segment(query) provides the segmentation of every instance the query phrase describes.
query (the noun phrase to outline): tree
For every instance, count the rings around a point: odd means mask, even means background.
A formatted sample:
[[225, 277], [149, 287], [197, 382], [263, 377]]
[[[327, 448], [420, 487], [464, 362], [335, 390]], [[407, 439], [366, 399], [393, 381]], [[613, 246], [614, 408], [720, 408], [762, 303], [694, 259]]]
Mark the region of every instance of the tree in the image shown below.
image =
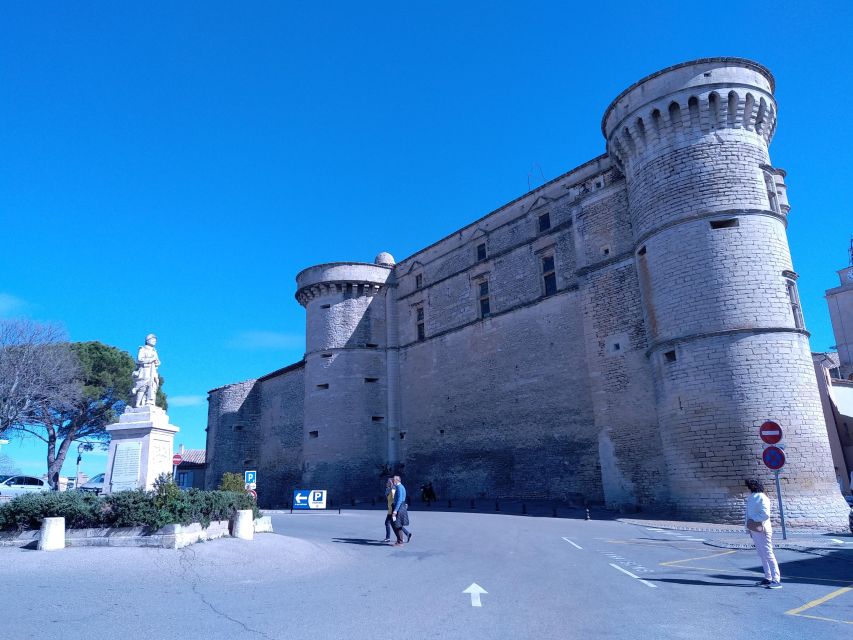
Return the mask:
[[73, 401], [79, 396], [79, 364], [70, 347], [64, 340], [64, 333], [57, 326], [25, 320], [0, 320], [0, 437], [10, 430], [32, 421], [37, 409], [45, 403], [58, 405]]
[[10, 457], [5, 454], [0, 453], [0, 475], [16, 475], [20, 473], [20, 469], [14, 462]]
[[[91, 442], [105, 442], [110, 438], [104, 427], [116, 421], [129, 400], [135, 363], [128, 353], [99, 342], [72, 343], [69, 347], [79, 362], [80, 372], [78, 379], [79, 395], [70, 402], [41, 402], [31, 423], [17, 429], [43, 440], [47, 445], [48, 482], [54, 490], [58, 487], [59, 475], [71, 443], [75, 441]], [[166, 398], [164, 393], [158, 393], [157, 406], [166, 407]]]

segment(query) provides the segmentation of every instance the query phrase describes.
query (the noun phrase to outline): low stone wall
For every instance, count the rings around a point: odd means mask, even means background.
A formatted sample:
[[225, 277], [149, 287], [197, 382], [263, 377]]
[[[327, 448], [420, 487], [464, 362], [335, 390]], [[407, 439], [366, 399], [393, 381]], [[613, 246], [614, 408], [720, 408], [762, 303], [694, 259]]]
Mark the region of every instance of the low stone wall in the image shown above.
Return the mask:
[[[206, 529], [198, 523], [187, 525], [167, 525], [153, 532], [147, 527], [78, 529], [65, 529], [65, 547], [146, 547], [178, 549], [198, 542], [231, 536], [230, 521], [212, 521]], [[41, 535], [39, 529], [20, 532], [0, 532], [0, 546], [30, 547], [35, 548]], [[271, 519], [268, 515], [254, 521], [254, 531], [258, 533], [273, 532]]]

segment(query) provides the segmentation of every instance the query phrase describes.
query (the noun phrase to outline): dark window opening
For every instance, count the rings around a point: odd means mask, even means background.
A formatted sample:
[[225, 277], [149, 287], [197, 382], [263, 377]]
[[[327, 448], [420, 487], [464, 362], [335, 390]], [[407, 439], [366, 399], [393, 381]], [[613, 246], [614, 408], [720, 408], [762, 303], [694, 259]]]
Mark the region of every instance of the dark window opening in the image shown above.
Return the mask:
[[331, 358], [333, 354], [331, 353], [324, 353], [320, 355], [322, 356], [320, 357], [325, 358]]
[[602, 254], [605, 256], [609, 255], [610, 251], [610, 248], [608, 247], [603, 247], [602, 250]]
[[445, 431], [444, 429], [440, 429], [439, 432], [442, 435], [444, 435]]
[[673, 349], [673, 351], [668, 351], [664, 353], [664, 357], [666, 362], [675, 362], [677, 359], [676, 353]]
[[804, 329], [804, 321], [796, 283], [792, 280], [787, 280], [787, 289], [794, 319], [795, 327], [798, 329]]
[[546, 212], [538, 217], [538, 230], [540, 233], [549, 230], [551, 226], [550, 217], [550, 213]]
[[638, 251], [638, 255], [642, 256], [646, 255], [646, 252], [647, 250], [645, 245], [643, 245]]
[[405, 438], [406, 432], [400, 432], [400, 439], [403, 440]]
[[368, 348], [378, 348], [378, 344], [374, 343], [367, 343], [366, 346]]
[[243, 461], [244, 466], [252, 466], [254, 465], [254, 461], [251, 459], [247, 459]]
[[233, 428], [234, 431], [242, 431], [244, 430], [244, 426], [242, 425], [235, 425]]
[[620, 343], [614, 343], [613, 346], [613, 351], [620, 351], [621, 347]]
[[739, 220], [736, 218], [730, 218], [730, 219], [710, 221], [710, 228], [715, 229], [733, 228], [739, 226]]
[[483, 282], [479, 283], [479, 292], [480, 314], [481, 318], [484, 318], [490, 315], [490, 310], [489, 287], [488, 280]]
[[365, 377], [364, 380], [365, 383], [373, 383], [378, 382], [379, 378], [377, 377]]
[[555, 294], [557, 289], [556, 285], [555, 262], [553, 254], [550, 256], [544, 256], [541, 261], [544, 286], [544, 294], [546, 297]]
[[424, 311], [423, 307], [416, 307], [416, 318], [417, 340], [421, 341], [425, 340], [425, 332]]
[[485, 242], [477, 245], [477, 261], [484, 261], [487, 257], [486, 246]]
[[323, 304], [322, 306], [321, 304], [321, 309], [329, 309], [331, 305], [329, 304]]
[[327, 383], [320, 383], [322, 384], [318, 384], [315, 386], [319, 389], [329, 389], [329, 384]]
[[417, 274], [415, 277], [415, 286], [418, 290], [422, 287], [423, 283], [423, 278], [422, 274]]
[[351, 298], [353, 293], [353, 288], [352, 284], [348, 284], [345, 286], [344, 293], [344, 298]]
[[372, 421], [375, 422], [383, 422], [385, 419], [385, 417], [383, 416], [372, 416]]
[[312, 431], [309, 431], [309, 437], [312, 438], [318, 438], [319, 434], [320, 433], [316, 430]]

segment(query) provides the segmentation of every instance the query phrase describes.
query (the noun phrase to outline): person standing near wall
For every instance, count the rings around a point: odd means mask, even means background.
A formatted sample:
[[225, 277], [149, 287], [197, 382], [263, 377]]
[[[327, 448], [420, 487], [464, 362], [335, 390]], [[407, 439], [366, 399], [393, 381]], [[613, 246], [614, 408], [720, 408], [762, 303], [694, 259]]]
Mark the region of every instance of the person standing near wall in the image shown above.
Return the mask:
[[386, 481], [385, 494], [387, 502], [387, 511], [385, 521], [385, 538], [382, 542], [391, 543], [392, 519], [392, 513], [394, 509], [394, 499], [396, 491], [394, 486], [393, 477], [388, 477]]
[[754, 543], [763, 567], [765, 578], [758, 584], [769, 589], [778, 589], [782, 587], [780, 572], [773, 548], [772, 539], [772, 530], [770, 518], [770, 501], [765, 493], [763, 484], [758, 479], [747, 479], [745, 483], [751, 494], [746, 501], [745, 525]]
[[412, 534], [405, 527], [409, 525], [408, 511], [406, 501], [406, 490], [401, 481], [400, 476], [396, 475], [392, 478], [395, 490], [392, 515], [392, 523], [397, 539], [393, 546], [400, 546], [404, 544], [403, 537], [404, 532], [407, 537], [406, 542], [411, 540]]

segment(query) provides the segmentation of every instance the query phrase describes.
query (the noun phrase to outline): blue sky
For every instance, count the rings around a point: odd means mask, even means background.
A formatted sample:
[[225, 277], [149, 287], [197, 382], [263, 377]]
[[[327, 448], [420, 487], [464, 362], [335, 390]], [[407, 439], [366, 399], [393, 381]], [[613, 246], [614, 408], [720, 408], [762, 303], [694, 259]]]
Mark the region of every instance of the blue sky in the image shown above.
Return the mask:
[[[383, 249], [401, 259], [523, 193], [605, 151], [599, 121], [607, 105], [621, 90], [648, 73], [685, 60], [720, 55], [749, 57], [767, 65], [776, 76], [780, 126], [770, 152], [775, 165], [787, 169], [791, 207], [789, 237], [813, 350], [827, 349], [833, 342], [823, 291], [836, 285], [853, 225], [848, 189], [852, 143], [847, 111], [853, 97], [850, 69], [853, 2], [707, 5], [681, 2], [630, 3], [464, 2], [394, 3], [204, 2], [169, 3], [6, 2], [0, 24], [0, 216], [4, 240], [0, 254], [0, 316], [61, 322], [73, 340], [99, 340], [133, 352], [149, 331], [157, 332], [172, 421], [182, 429], [175, 442], [203, 448], [208, 389], [266, 373], [302, 358], [305, 314], [294, 298], [296, 273], [308, 265], [337, 260], [370, 261]], [[43, 473], [44, 450], [30, 442], [3, 446], [25, 472]], [[91, 474], [102, 471], [107, 458], [89, 454], [81, 468]], [[73, 473], [73, 455], [63, 471]]]

